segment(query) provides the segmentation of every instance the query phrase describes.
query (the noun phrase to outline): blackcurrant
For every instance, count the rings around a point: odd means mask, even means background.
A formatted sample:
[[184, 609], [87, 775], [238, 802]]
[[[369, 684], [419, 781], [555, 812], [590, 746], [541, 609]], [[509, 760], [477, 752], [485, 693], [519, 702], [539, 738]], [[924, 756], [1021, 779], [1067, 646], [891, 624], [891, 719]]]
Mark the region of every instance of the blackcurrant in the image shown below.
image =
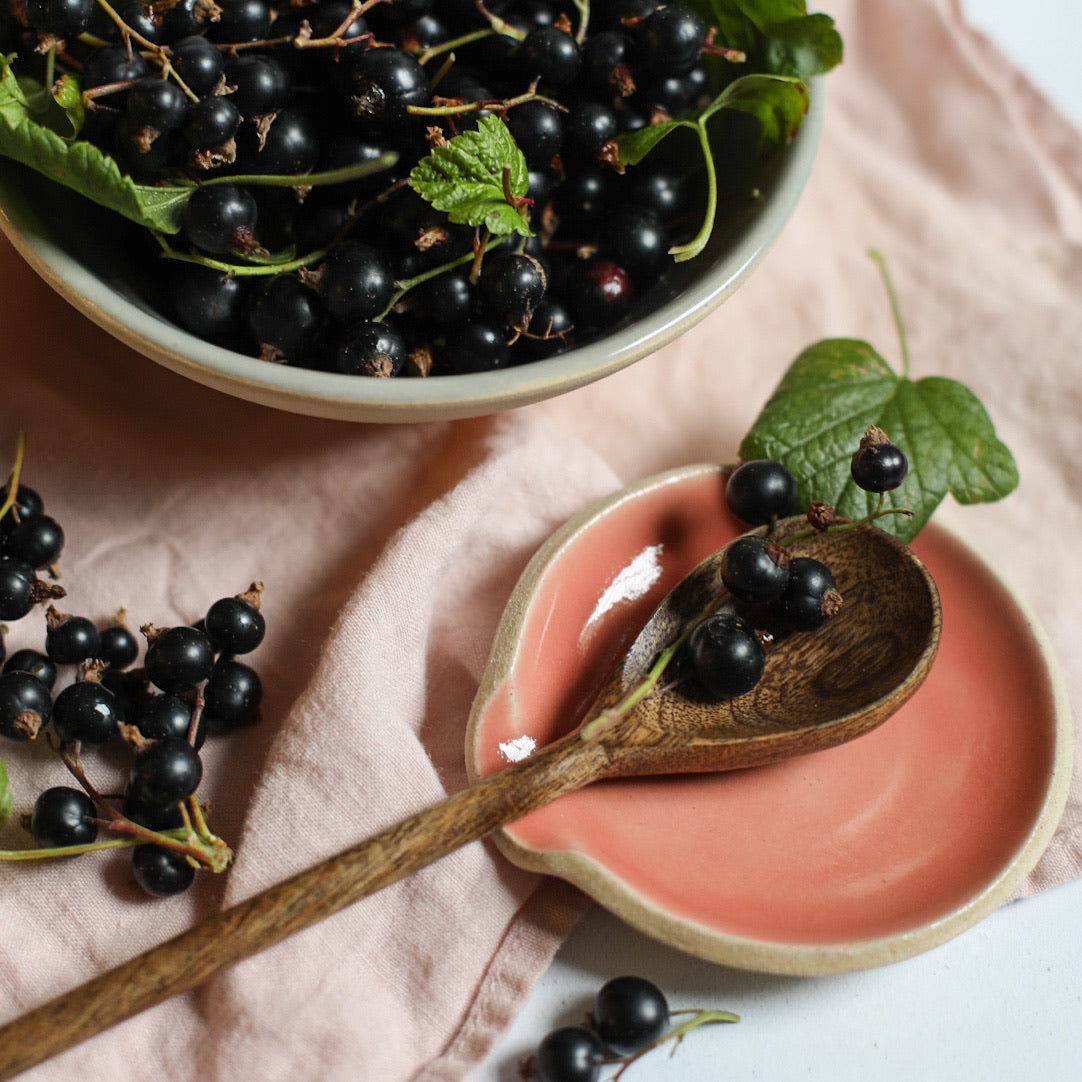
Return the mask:
[[596, 162], [601, 149], [618, 135], [618, 125], [614, 112], [603, 103], [585, 99], [571, 110], [564, 123], [564, 156], [576, 162]]
[[35, 604], [37, 578], [33, 567], [23, 560], [3, 555], [0, 559], [0, 620], [17, 620], [27, 615]]
[[[123, 44], [105, 46], [96, 50], [88, 57], [81, 74], [81, 81], [84, 89], [88, 89], [114, 83], [127, 83], [144, 77], [151, 71], [147, 62], [139, 52], [131, 51]], [[111, 95], [104, 99], [113, 104], [115, 98]]]
[[500, 254], [487, 262], [479, 284], [482, 307], [486, 315], [504, 321], [517, 329], [524, 330], [528, 325], [533, 312], [545, 296], [547, 280], [544, 268], [535, 257], [523, 253], [509, 252]]
[[187, 740], [193, 711], [193, 704], [188, 699], [176, 694], [163, 693], [147, 697], [136, 709], [130, 719], [136, 726], [144, 737], [151, 740], [161, 740], [169, 738]]
[[869, 492], [880, 493], [892, 490], [900, 486], [908, 474], [908, 461], [904, 451], [884, 438], [864, 438], [851, 460], [851, 476], [858, 487]]
[[250, 123], [243, 124], [237, 135], [237, 167], [241, 172], [268, 175], [284, 175], [293, 176], [310, 171], [317, 164], [320, 154], [317, 124], [307, 110], [294, 106], [288, 106], [275, 113], [268, 126], [258, 129]]
[[139, 644], [134, 634], [122, 624], [117, 623], [99, 629], [99, 642], [98, 659], [115, 668], [122, 669], [132, 664], [138, 656]]
[[466, 318], [473, 309], [475, 300], [474, 289], [466, 273], [448, 272], [437, 276], [421, 284], [415, 293], [416, 305], [414, 310], [419, 318], [440, 326], [450, 326]]
[[181, 893], [190, 886], [194, 878], [195, 870], [184, 855], [153, 843], [145, 843], [133, 847], [131, 862], [133, 876], [137, 884], [148, 894], [155, 897], [168, 897]]
[[170, 132], [179, 128], [187, 115], [188, 99], [178, 85], [174, 82], [158, 78], [152, 78], [135, 83], [128, 92], [125, 107], [126, 117], [134, 129], [151, 129], [156, 133]]
[[223, 148], [235, 136], [242, 119], [238, 107], [226, 96], [209, 96], [189, 107], [181, 132], [189, 147], [197, 151]]
[[267, 0], [219, 0], [220, 14], [218, 20], [208, 23], [208, 35], [214, 42], [229, 43], [254, 42], [269, 36], [274, 19], [274, 14]]
[[170, 298], [177, 320], [189, 331], [211, 341], [227, 338], [237, 333], [242, 325], [242, 313], [246, 294], [246, 278], [188, 262], [176, 261], [171, 280]]
[[509, 110], [506, 119], [509, 130], [530, 166], [547, 167], [561, 150], [564, 135], [563, 114], [552, 104], [536, 100], [530, 100]]
[[194, 627], [180, 625], [159, 631], [155, 631], [149, 638], [144, 659], [144, 666], [148, 680], [161, 691], [179, 693], [191, 690], [209, 675], [214, 661], [214, 649], [207, 635]]
[[257, 648], [264, 638], [266, 626], [265, 619], [261, 611], [253, 602], [242, 597], [225, 597], [214, 602], [207, 611], [204, 621], [204, 630], [217, 651], [233, 654], [246, 654]]
[[247, 118], [269, 115], [278, 111], [288, 100], [291, 84], [290, 75], [284, 66], [274, 57], [252, 53], [243, 53], [227, 61], [225, 73], [228, 85], [234, 88], [230, 95], [241, 114]]
[[669, 247], [668, 233], [662, 221], [654, 211], [627, 203], [605, 217], [600, 237], [601, 251], [634, 276], [640, 276], [645, 272], [653, 272], [664, 258]]
[[668, 1005], [664, 995], [654, 983], [638, 976], [622, 976], [607, 981], [597, 992], [592, 1013], [593, 1027], [604, 1045], [613, 1053], [624, 1056], [634, 1053], [660, 1036], [667, 1026], [669, 1017]]
[[121, 808], [122, 814], [130, 820], [151, 830], [160, 831], [179, 829], [184, 826], [184, 819], [179, 802], [167, 805], [157, 805], [145, 802], [138, 795], [129, 782], [124, 791]]
[[506, 327], [484, 319], [470, 319], [449, 330], [445, 343], [438, 357], [438, 374], [458, 374], [484, 372], [506, 367], [509, 361]]
[[760, 536], [743, 536], [728, 544], [722, 556], [720, 571], [723, 583], [737, 599], [752, 603], [772, 601], [780, 597], [784, 591], [788, 581], [787, 560], [781, 550], [773, 543]]
[[394, 291], [394, 275], [388, 262], [376, 247], [362, 242], [347, 242], [335, 248], [324, 264], [320, 289], [325, 306], [333, 317], [344, 322], [368, 320], [380, 314], [386, 309]]
[[57, 695], [53, 705], [52, 722], [57, 735], [65, 743], [79, 743], [89, 746], [102, 746], [118, 735], [119, 705], [114, 694], [98, 682], [91, 680], [79, 680], [64, 687]]
[[183, 213], [184, 229], [192, 243], [206, 252], [222, 254], [235, 250], [242, 251], [251, 244], [258, 213], [256, 201], [246, 188], [231, 184], [197, 187], [188, 200]]
[[224, 61], [222, 52], [205, 36], [194, 34], [178, 40], [171, 48], [171, 63], [179, 76], [193, 93], [202, 98], [213, 93], [221, 80], [224, 72]]
[[337, 371], [347, 374], [380, 378], [391, 378], [399, 375], [405, 363], [407, 351], [405, 340], [384, 322], [360, 321], [350, 326], [342, 335], [335, 350], [334, 363]]
[[41, 726], [50, 718], [52, 704], [50, 693], [45, 684], [29, 673], [16, 670], [0, 674], [0, 736], [21, 741], [35, 738]]
[[317, 293], [293, 275], [278, 274], [263, 282], [248, 296], [245, 308], [247, 326], [252, 337], [266, 353], [292, 360], [303, 358], [320, 328], [323, 317], [323, 305]]
[[828, 566], [811, 557], [794, 557], [789, 563], [789, 581], [777, 604], [779, 612], [790, 627], [800, 630], [810, 630], [821, 626], [829, 617], [837, 612], [841, 604], [841, 595], [838, 590], [836, 581]]
[[707, 618], [697, 625], [688, 640], [688, 649], [698, 684], [710, 697], [719, 699], [742, 694], [754, 687], [761, 677], [765, 664], [765, 653], [753, 627], [743, 618], [727, 613], [721, 613]]
[[783, 463], [770, 459], [753, 459], [740, 464], [728, 476], [725, 489], [726, 502], [730, 511], [744, 522], [753, 525], [763, 525], [792, 513], [797, 495], [797, 483], [791, 472]]
[[535, 1057], [536, 1072], [539, 1082], [597, 1082], [601, 1065], [605, 1058], [605, 1050], [597, 1036], [590, 1030], [582, 1026], [564, 1026], [549, 1032], [539, 1043]]
[[184, 739], [170, 737], [153, 741], [136, 753], [132, 762], [129, 780], [134, 793], [144, 802], [161, 806], [173, 804], [185, 799], [196, 791], [202, 776], [202, 763], [196, 750]]
[[65, 39], [74, 38], [88, 29], [92, 15], [95, 9], [95, 0], [26, 0], [24, 9], [27, 21], [32, 28], [42, 33]]
[[386, 130], [391, 126], [402, 123], [408, 119], [407, 107], [411, 105], [427, 105], [431, 97], [428, 77], [416, 58], [403, 50], [393, 47], [380, 47], [350, 52], [353, 59], [350, 88], [352, 109], [359, 118], [378, 125]]
[[[4, 514], [0, 521], [0, 534], [6, 534], [20, 522], [44, 513], [44, 501], [37, 491], [21, 483], [16, 489], [14, 503]], [[9, 494], [5, 488], [3, 492], [5, 497]]]
[[16, 671], [29, 673], [38, 678], [49, 690], [54, 687], [58, 674], [56, 664], [45, 654], [30, 648], [22, 648], [13, 652], [3, 664], [3, 673]]
[[625, 269], [609, 258], [599, 255], [594, 255], [577, 262], [572, 281], [571, 299], [575, 305], [574, 315], [581, 325], [603, 328], [612, 325], [627, 313], [635, 293], [631, 277]]
[[706, 27], [695, 13], [677, 4], [663, 4], [644, 18], [636, 27], [636, 47], [638, 62], [653, 72], [668, 75], [681, 75], [691, 70], [700, 58], [707, 34]]
[[50, 848], [89, 844], [97, 837], [98, 829], [96, 818], [97, 812], [93, 802], [85, 792], [64, 786], [57, 786], [45, 790], [36, 798], [31, 815], [31, 831], [39, 847]]
[[10, 531], [3, 540], [3, 554], [24, 561], [36, 569], [43, 569], [54, 563], [61, 553], [65, 539], [64, 531], [58, 522], [49, 515], [41, 514], [21, 522]]
[[45, 640], [45, 651], [54, 662], [61, 665], [79, 664], [89, 659], [97, 658], [100, 648], [100, 634], [97, 627], [89, 618], [75, 615], [63, 615], [51, 610], [48, 616]]
[[529, 78], [540, 78], [542, 89], [559, 89], [570, 85], [578, 75], [582, 62], [581, 51], [573, 36], [569, 33], [554, 26], [543, 26], [529, 31], [515, 55], [515, 61]]
[[262, 694], [262, 685], [259, 675], [249, 666], [233, 659], [218, 659], [204, 687], [204, 717], [208, 730], [215, 732], [227, 732], [253, 723], [258, 720]]

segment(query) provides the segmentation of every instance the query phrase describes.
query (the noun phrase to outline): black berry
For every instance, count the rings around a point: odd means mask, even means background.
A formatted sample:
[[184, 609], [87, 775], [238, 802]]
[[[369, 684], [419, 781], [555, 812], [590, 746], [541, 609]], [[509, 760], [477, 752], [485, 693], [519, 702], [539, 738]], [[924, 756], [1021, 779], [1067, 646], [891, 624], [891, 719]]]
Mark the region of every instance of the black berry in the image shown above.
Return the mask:
[[36, 798], [31, 815], [31, 831], [39, 847], [49, 848], [88, 844], [97, 838], [98, 828], [95, 818], [97, 814], [93, 801], [83, 792], [70, 787], [58, 786], [47, 789]]
[[753, 525], [763, 525], [791, 513], [797, 497], [797, 484], [792, 474], [784, 464], [770, 459], [756, 459], [743, 462], [730, 473], [726, 483], [725, 494], [729, 510], [744, 522]]
[[720, 699], [745, 693], [755, 686], [761, 677], [765, 664], [765, 653], [753, 627], [745, 619], [724, 612], [705, 619], [696, 627], [688, 641], [688, 650], [699, 686], [711, 697]]
[[593, 1025], [600, 1039], [609, 1050], [621, 1056], [632, 1054], [660, 1036], [667, 1026], [669, 1017], [668, 1006], [665, 996], [655, 984], [641, 977], [623, 976], [607, 981], [597, 993], [592, 1014]]

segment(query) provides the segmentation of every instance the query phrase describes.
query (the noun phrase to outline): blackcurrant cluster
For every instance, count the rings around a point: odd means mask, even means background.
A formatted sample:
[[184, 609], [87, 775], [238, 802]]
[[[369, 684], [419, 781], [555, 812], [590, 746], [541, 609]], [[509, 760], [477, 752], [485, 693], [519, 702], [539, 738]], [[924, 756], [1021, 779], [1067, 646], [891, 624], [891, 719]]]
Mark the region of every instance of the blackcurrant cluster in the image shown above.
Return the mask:
[[[689, 172], [669, 155], [654, 155], [626, 172], [615, 153], [616, 137], [705, 102], [717, 91], [704, 58], [712, 51], [710, 31], [693, 11], [657, 0], [487, 0], [292, 0], [161, 0], [104, 7], [91, 0], [7, 0], [9, 28], [21, 53], [60, 42], [54, 58], [80, 78], [87, 113], [83, 137], [114, 157], [137, 182], [215, 179], [195, 191], [185, 209], [183, 235], [197, 261], [173, 261], [164, 293], [179, 324], [206, 341], [292, 365], [370, 376], [439, 375], [500, 369], [554, 355], [611, 329], [666, 272], [668, 248], [694, 234], [705, 198], [701, 170]], [[405, 183], [411, 168], [432, 149], [493, 113], [503, 117], [529, 168], [530, 240], [507, 241], [481, 260], [477, 230], [452, 224]], [[360, 179], [307, 187], [306, 174], [383, 161], [389, 152], [399, 156], [393, 167]], [[253, 264], [283, 251], [295, 254], [293, 270], [252, 275]], [[269, 176], [294, 179], [282, 186], [259, 183]]]
[[665, 994], [652, 982], [639, 976], [627, 975], [608, 980], [599, 990], [585, 1024], [560, 1026], [546, 1034], [533, 1055], [524, 1063], [521, 1072], [524, 1078], [547, 1082], [596, 1082], [604, 1065], [620, 1065], [621, 1070], [645, 1053], [669, 1039], [678, 1040], [691, 1029], [708, 1022], [736, 1022], [737, 1016], [725, 1011], [709, 1010], [688, 1010], [674, 1013], [689, 1014], [691, 1019], [670, 1031], [670, 1010]]
[[[793, 556], [769, 529], [765, 534], [745, 534], [732, 542], [722, 551], [720, 575], [727, 594], [726, 603], [696, 624], [687, 639], [687, 656], [699, 693], [717, 701], [751, 691], [762, 677], [769, 648], [780, 635], [817, 629], [842, 609], [842, 598], [835, 577], [825, 562], [809, 557]], [[730, 512], [751, 526], [769, 526], [792, 513], [797, 496], [797, 483], [785, 464], [768, 458], [743, 462], [727, 476], [725, 494]], [[851, 474], [860, 489], [879, 494], [899, 486], [907, 475], [907, 456], [876, 426], [869, 426], [851, 460]], [[815, 530], [829, 528], [836, 520], [831, 506], [813, 500], [807, 518]]]
[[[102, 825], [136, 843], [130, 852], [134, 879], [148, 894], [165, 897], [187, 888], [199, 863], [214, 867], [224, 848], [208, 831], [194, 796], [203, 774], [200, 750], [208, 733], [226, 733], [258, 720], [263, 688], [257, 670], [237, 658], [259, 647], [265, 633], [260, 582], [239, 595], [217, 599], [196, 624], [158, 629], [149, 623], [140, 628], [146, 644], [139, 668], [140, 640], [124, 623], [123, 613], [104, 623], [58, 609], [55, 602], [65, 591], [35, 573], [47, 566], [54, 577], [63, 535], [34, 489], [20, 483], [0, 526], [0, 618], [18, 620], [48, 600], [42, 648], [23, 647], [4, 657], [0, 681], [0, 736], [20, 743], [45, 735], [82, 787], [54, 786], [39, 794], [29, 818], [29, 828], [41, 850], [93, 844]], [[128, 776], [118, 804], [97, 792], [85, 772], [85, 751], [126, 745], [131, 750]], [[27, 537], [61, 539], [39, 549], [32, 563]]]

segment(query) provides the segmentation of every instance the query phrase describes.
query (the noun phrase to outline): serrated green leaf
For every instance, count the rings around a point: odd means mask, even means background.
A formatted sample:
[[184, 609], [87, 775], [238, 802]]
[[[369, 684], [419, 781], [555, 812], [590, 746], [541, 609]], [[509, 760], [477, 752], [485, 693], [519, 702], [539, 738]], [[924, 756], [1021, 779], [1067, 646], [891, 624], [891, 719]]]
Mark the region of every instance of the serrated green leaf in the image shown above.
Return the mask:
[[1009, 450], [996, 438], [991, 420], [976, 396], [958, 381], [930, 376], [915, 382], [896, 374], [866, 341], [830, 338], [805, 349], [789, 368], [740, 445], [741, 460], [766, 457], [784, 461], [797, 479], [799, 504], [805, 510], [812, 498], [829, 502], [845, 517], [859, 517], [873, 510], [879, 498], [856, 487], [850, 475], [850, 459], [868, 425], [877, 424], [906, 453], [911, 468], [903, 485], [885, 495], [885, 506], [910, 509], [913, 517], [891, 516], [881, 521], [904, 542], [913, 539], [948, 492], [962, 503], [995, 501], [1018, 486], [1017, 468]]
[[[481, 118], [474, 130], [460, 133], [419, 162], [410, 173], [409, 185], [437, 209], [446, 213], [453, 223], [486, 227], [493, 236], [516, 234], [531, 236], [529, 225], [518, 207], [508, 197], [517, 200], [526, 197], [529, 181], [526, 161], [503, 120], [495, 116]], [[507, 177], [506, 191], [504, 177], [506, 171]]]
[[790, 75], [804, 79], [827, 72], [841, 62], [843, 55], [842, 40], [831, 17], [822, 13], [772, 24], [766, 35], [764, 54], [766, 69], [772, 73]]
[[12, 797], [9, 786], [6, 770], [2, 760], [0, 760], [0, 828], [6, 823], [10, 816], [12, 808]]
[[26, 95], [12, 71], [8, 58], [0, 56], [0, 154], [17, 161], [144, 226], [169, 234], [177, 233], [181, 229], [183, 209], [194, 188], [186, 186], [151, 187], [137, 184], [122, 173], [117, 163], [94, 146], [84, 141], [68, 143], [54, 131], [32, 119]]

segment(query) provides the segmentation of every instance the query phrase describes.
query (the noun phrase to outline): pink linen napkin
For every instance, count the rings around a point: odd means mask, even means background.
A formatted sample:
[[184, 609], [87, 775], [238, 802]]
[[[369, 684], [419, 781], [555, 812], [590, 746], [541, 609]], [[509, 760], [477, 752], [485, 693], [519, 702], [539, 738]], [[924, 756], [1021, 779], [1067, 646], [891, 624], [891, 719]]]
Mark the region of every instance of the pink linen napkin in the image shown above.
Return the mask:
[[[205, 756], [212, 826], [238, 848], [234, 869], [166, 902], [140, 897], [117, 854], [46, 866], [0, 865], [0, 1020], [5, 1020], [465, 784], [462, 731], [501, 610], [523, 565], [549, 532], [592, 499], [659, 469], [706, 459], [727, 460], [786, 365], [808, 343], [827, 336], [865, 337], [892, 361], [896, 356], [890, 312], [867, 247], [884, 252], [904, 308], [915, 375], [944, 374], [966, 381], [982, 399], [1021, 466], [1022, 487], [1003, 504], [961, 509], [948, 500], [938, 513], [1005, 569], [1052, 637], [1072, 700], [1082, 697], [1078, 565], [1047, 558], [1059, 535], [1072, 540], [1082, 530], [1082, 495], [1074, 467], [1082, 455], [1082, 396], [1077, 349], [1082, 337], [1082, 140], [962, 19], [952, 0], [835, 0], [827, 6], [847, 41], [846, 63], [826, 79], [827, 118], [822, 149], [805, 197], [781, 240], [744, 288], [703, 324], [641, 364], [566, 397], [498, 417], [450, 424], [366, 428], [275, 413], [207, 391], [147, 363], [71, 312], [0, 241], [0, 455], [8, 454], [19, 426], [31, 433], [26, 476], [67, 531], [64, 608], [103, 619], [123, 604], [133, 623], [194, 621], [213, 599], [263, 579], [269, 638], [253, 658], [266, 683], [263, 724], [210, 745]], [[208, 983], [26, 1074], [28, 1080], [167, 1077], [177, 1082], [293, 1079], [441, 1082], [464, 1078], [493, 1045], [585, 903], [570, 887], [518, 871], [480, 842]], [[1069, 807], [1050, 849], [1022, 890], [1029, 894], [1082, 871], [1082, 781], [1076, 776]], [[42, 787], [67, 780], [45, 748], [2, 747], [20, 811]], [[11, 627], [8, 650], [41, 639], [37, 615]]]

